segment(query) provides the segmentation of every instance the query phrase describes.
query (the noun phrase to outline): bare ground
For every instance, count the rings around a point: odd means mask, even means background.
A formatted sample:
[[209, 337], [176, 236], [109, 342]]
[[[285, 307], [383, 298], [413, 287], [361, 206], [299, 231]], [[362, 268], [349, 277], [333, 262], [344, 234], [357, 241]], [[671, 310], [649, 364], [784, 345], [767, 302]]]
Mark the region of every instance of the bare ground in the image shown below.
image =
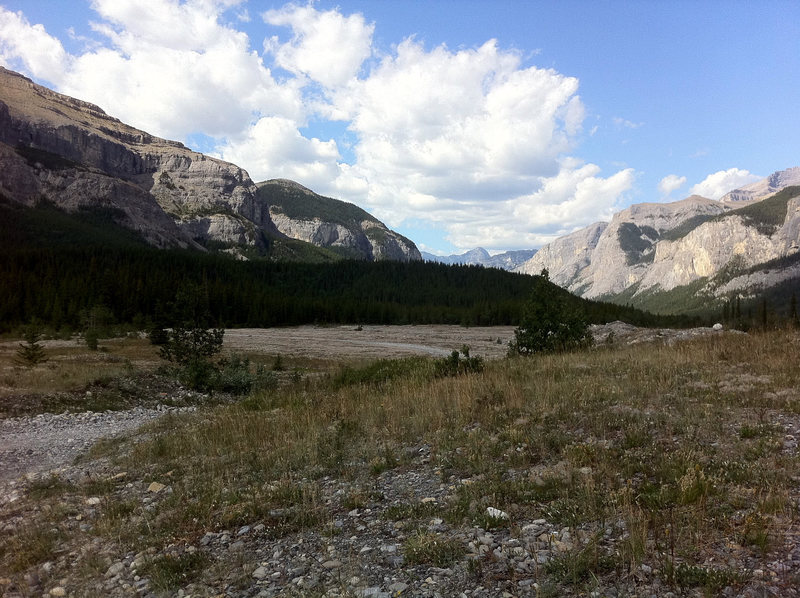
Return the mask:
[[357, 327], [351, 326], [321, 327], [308, 326], [285, 328], [253, 329], [237, 329], [225, 330], [225, 347], [230, 350], [243, 352], [344, 360], [371, 359], [420, 355], [444, 356], [467, 345], [473, 354], [480, 355], [487, 359], [503, 357], [513, 336], [514, 326], [490, 327], [468, 327], [441, 325], [413, 326], [369, 326]]

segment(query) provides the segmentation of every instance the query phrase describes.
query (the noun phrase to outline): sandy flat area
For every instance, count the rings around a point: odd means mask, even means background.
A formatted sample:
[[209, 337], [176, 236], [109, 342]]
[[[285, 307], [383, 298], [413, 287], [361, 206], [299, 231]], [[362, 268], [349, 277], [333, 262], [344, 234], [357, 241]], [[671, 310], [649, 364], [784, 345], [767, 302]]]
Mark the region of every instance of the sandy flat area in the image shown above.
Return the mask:
[[508, 343], [513, 337], [514, 326], [482, 327], [468, 327], [441, 325], [376, 326], [366, 325], [359, 331], [355, 325], [323, 327], [305, 326], [297, 327], [258, 329], [229, 329], [225, 331], [224, 346], [233, 351], [300, 356], [315, 358], [340, 359], [381, 358], [415, 355], [445, 356], [465, 345], [469, 346], [472, 355], [479, 355], [487, 359], [498, 358], [506, 355]]

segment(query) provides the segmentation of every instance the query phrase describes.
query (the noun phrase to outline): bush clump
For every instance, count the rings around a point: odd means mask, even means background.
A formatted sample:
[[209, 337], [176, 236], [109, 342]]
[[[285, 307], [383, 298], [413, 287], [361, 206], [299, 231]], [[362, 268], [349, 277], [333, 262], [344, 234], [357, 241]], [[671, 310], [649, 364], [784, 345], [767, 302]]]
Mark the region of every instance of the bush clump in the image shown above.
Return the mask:
[[448, 357], [437, 360], [435, 364], [435, 374], [440, 377], [455, 376], [463, 374], [481, 372], [484, 368], [484, 361], [482, 357], [478, 356], [470, 356], [470, 350], [468, 346], [464, 345], [460, 351], [454, 350]]
[[253, 372], [248, 358], [234, 354], [229, 357], [220, 359], [213, 381], [213, 389], [223, 392], [227, 392], [236, 395], [243, 395], [256, 390], [271, 390], [277, 388], [277, 377], [275, 373], [266, 369], [263, 365], [257, 365]]

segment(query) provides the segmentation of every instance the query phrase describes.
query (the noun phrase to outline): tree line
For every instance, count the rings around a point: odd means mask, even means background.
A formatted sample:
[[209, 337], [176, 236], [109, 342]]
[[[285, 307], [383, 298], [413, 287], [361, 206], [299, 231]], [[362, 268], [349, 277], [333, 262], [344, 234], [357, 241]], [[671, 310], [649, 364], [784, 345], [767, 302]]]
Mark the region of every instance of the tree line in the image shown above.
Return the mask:
[[[0, 332], [6, 332], [35, 320], [57, 331], [108, 330], [110, 326], [124, 324], [140, 330], [171, 323], [175, 298], [182, 289], [192, 288], [202, 292], [214, 327], [263, 327], [309, 324], [417, 324], [518, 325], [536, 278], [480, 266], [452, 266], [435, 263], [370, 262], [351, 260], [322, 263], [278, 261], [268, 255], [249, 261], [237, 261], [222, 253], [157, 249], [146, 244], [131, 231], [116, 225], [117, 214], [108, 209], [81, 210], [72, 215], [46, 204], [31, 209], [0, 198]], [[558, 299], [581, 311], [591, 324], [619, 319], [640, 326], [694, 325], [698, 319], [656, 316], [632, 307], [582, 300], [554, 286]]]
[[[178, 250], [161, 250], [144, 247], [75, 247], [5, 249], [0, 255], [0, 328], [5, 331], [35, 319], [55, 328], [83, 329], [91, 318], [145, 327], [149, 321], [169, 319], [170, 305], [181, 288], [195, 287], [205, 294], [214, 326], [235, 327], [263, 327], [308, 324], [420, 324], [517, 325], [535, 278], [479, 266], [455, 266], [418, 262], [413, 263], [346, 261], [324, 264], [258, 261], [242, 262], [223, 256]], [[680, 325], [679, 318], [663, 318], [624, 306], [585, 301], [559, 290], [564, 301], [580, 304], [592, 323], [621, 319], [637, 325]]]

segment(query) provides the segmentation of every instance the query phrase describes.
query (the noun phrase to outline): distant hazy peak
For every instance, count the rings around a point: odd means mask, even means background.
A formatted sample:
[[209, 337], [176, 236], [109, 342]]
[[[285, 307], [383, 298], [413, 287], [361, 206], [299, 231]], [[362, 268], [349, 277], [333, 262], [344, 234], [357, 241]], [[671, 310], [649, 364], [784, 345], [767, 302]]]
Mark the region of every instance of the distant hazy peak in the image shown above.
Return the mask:
[[788, 186], [800, 185], [800, 167], [793, 167], [783, 170], [777, 171], [765, 178], [730, 192], [723, 196], [719, 201], [724, 204], [733, 204], [741, 202], [757, 201], [765, 198]]

